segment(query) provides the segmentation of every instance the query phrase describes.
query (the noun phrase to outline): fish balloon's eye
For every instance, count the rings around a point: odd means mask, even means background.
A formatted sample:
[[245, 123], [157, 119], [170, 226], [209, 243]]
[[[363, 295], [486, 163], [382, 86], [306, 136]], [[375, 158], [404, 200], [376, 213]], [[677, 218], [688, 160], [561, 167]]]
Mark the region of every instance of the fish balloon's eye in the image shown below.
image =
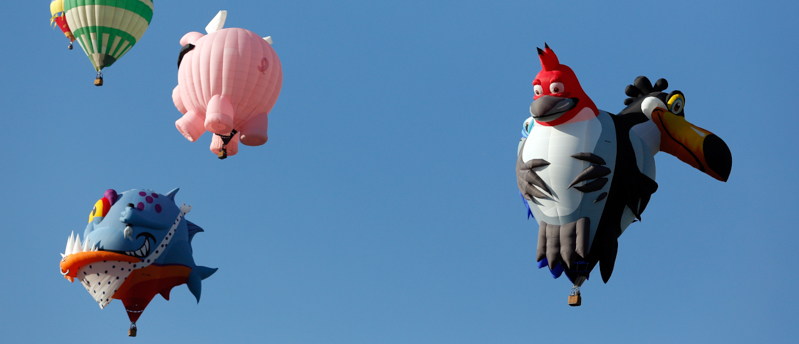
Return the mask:
[[543, 94], [543, 90], [542, 86], [537, 84], [538, 85], [534, 85], [534, 91], [536, 96], [539, 96]]
[[111, 206], [110, 201], [104, 197], [96, 202], [90, 214], [88, 223], [90, 223], [96, 218], [102, 218], [106, 216]]
[[685, 102], [685, 98], [683, 94], [679, 93], [670, 96], [668, 103], [668, 107], [670, 112], [676, 115], [681, 115], [684, 108]]
[[556, 94], [564, 92], [564, 87], [562, 83], [558, 82], [554, 82], [550, 84], [550, 91], [551, 93]]

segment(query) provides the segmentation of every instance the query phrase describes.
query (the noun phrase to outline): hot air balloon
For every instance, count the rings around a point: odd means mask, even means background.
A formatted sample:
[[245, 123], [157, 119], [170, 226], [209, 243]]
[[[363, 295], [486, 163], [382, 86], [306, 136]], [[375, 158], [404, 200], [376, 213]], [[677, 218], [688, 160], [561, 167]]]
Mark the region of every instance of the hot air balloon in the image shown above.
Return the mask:
[[268, 115], [278, 98], [282, 84], [282, 69], [280, 61], [271, 44], [271, 37], [263, 38], [251, 31], [239, 28], [223, 28], [227, 12], [221, 10], [206, 28], [207, 36], [197, 32], [188, 32], [179, 40], [182, 46], [178, 60], [178, 85], [173, 91], [173, 101], [178, 110], [185, 115], [175, 122], [177, 129], [190, 141], [194, 142], [207, 130], [214, 133], [210, 149], [221, 159], [237, 154], [238, 142], [250, 146], [263, 145], [267, 140]]
[[580, 306], [580, 288], [598, 263], [603, 281], [607, 283], [614, 269], [618, 248], [618, 238], [632, 222], [639, 220], [651, 197], [659, 186], [655, 181], [655, 154], [662, 151], [675, 156], [717, 180], [726, 181], [731, 173], [732, 157], [729, 148], [718, 136], [687, 121], [684, 109], [685, 97], [681, 91], [663, 92], [669, 87], [666, 79], [659, 79], [654, 85], [644, 76], [639, 77], [624, 91], [629, 98], [623, 103], [628, 106], [616, 115], [598, 109], [582, 89], [576, 75], [568, 66], [561, 64], [553, 51], [547, 46], [538, 50], [542, 68], [533, 82], [535, 96], [529, 110], [535, 123], [520, 148], [516, 166], [517, 183], [539, 226], [537, 252], [539, 268], [548, 267], [555, 279], [564, 273], [573, 284], [569, 305]]
[[204, 229], [185, 219], [185, 215], [191, 210], [191, 206], [177, 206], [174, 200], [178, 188], [162, 195], [151, 190], [136, 189], [118, 193], [110, 188], [96, 203], [89, 216], [89, 221], [83, 236], [70, 234], [60, 265], [61, 274], [71, 282], [78, 280], [102, 309], [115, 299], [121, 300], [131, 322], [128, 336], [136, 336], [136, 322], [152, 299], [159, 293], [168, 301], [173, 287], [186, 283], [190, 291], [199, 303], [203, 281], [218, 269], [195, 265], [191, 244], [193, 237]]
[[75, 38], [66, 20], [64, 9], [63, 0], [53, 0], [50, 5], [51, 15], [51, 26], [57, 25], [63, 32], [70, 41], [68, 48], [72, 51]]
[[95, 86], [102, 86], [103, 82], [102, 73], [103, 69], [112, 65], [135, 45], [142, 36], [148, 27], [153, 15], [153, 0], [63, 0], [68, 25], [88, 56], [97, 73], [95, 81]]

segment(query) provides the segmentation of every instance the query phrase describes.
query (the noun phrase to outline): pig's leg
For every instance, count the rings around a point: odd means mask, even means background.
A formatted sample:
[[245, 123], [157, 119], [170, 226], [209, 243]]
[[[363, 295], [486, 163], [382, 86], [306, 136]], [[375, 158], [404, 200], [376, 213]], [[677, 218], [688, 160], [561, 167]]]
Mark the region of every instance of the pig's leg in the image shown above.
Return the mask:
[[207, 107], [205, 122], [204, 124], [206, 129], [217, 134], [227, 134], [233, 130], [233, 124], [234, 108], [230, 101], [227, 97], [219, 95], [214, 95], [210, 100]]
[[172, 96], [173, 100], [173, 102], [176, 107], [181, 113], [186, 114], [188, 111], [184, 104], [180, 95], [180, 87], [178, 84], [173, 90]]
[[[231, 156], [237, 154], [238, 150], [239, 137], [240, 133], [236, 133], [238, 134], [234, 135], [226, 146], [227, 156]], [[219, 156], [219, 153], [224, 144], [222, 138], [218, 135], [213, 135], [212, 142], [210, 148], [211, 151]]]
[[251, 118], [243, 125], [240, 131], [241, 135], [241, 143], [250, 146], [257, 146], [262, 145], [267, 142], [268, 138], [267, 134], [268, 120], [268, 113], [262, 113]]
[[206, 130], [204, 124], [204, 120], [202, 115], [190, 110], [184, 114], [184, 116], [177, 120], [175, 124], [177, 128], [189, 141], [193, 142], [197, 140]]
[[179, 86], [173, 90], [173, 101], [176, 107], [184, 116], [175, 122], [177, 128], [189, 141], [194, 142], [206, 131], [204, 124], [204, 116], [194, 111], [191, 111], [186, 108], [180, 96]]

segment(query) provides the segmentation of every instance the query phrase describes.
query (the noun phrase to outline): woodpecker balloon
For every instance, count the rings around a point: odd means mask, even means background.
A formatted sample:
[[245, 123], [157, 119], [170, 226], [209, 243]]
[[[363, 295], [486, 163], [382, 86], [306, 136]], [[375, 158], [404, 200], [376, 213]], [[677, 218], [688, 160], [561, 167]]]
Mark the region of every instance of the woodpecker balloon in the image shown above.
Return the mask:
[[579, 305], [579, 289], [588, 278], [594, 267], [599, 263], [602, 279], [606, 284], [613, 271], [618, 248], [617, 239], [632, 222], [639, 220], [651, 196], [657, 189], [654, 155], [661, 150], [668, 153], [721, 181], [726, 181], [731, 171], [732, 159], [729, 148], [719, 137], [686, 121], [684, 115], [685, 96], [679, 91], [663, 92], [668, 86], [666, 79], [660, 79], [653, 86], [646, 77], [640, 76], [624, 91], [629, 98], [625, 101], [626, 108], [616, 115], [598, 109], [582, 89], [573, 69], [560, 63], [554, 52], [546, 45], [544, 50], [538, 49], [542, 68], [533, 81], [535, 95], [530, 110], [534, 124], [524, 123], [529, 135], [520, 144], [516, 168], [518, 186], [539, 226], [537, 256], [540, 268], [547, 266], [555, 279], [565, 273], [574, 285], [569, 301], [570, 305]]

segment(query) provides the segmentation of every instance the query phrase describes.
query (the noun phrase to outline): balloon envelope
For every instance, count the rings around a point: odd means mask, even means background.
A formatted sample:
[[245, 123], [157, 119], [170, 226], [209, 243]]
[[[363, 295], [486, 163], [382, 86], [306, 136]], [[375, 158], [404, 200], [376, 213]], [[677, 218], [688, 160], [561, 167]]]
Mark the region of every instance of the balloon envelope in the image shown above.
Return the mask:
[[[55, 24], [60, 28], [65, 35], [71, 42], [75, 42], [75, 38], [66, 20], [66, 17], [64, 11], [64, 6], [63, 4], [64, 0], [53, 0], [50, 5], [51, 15], [51, 25]], [[71, 50], [71, 44], [70, 47]]]
[[77, 40], [79, 40], [85, 52], [93, 65], [98, 72], [114, 63], [132, 48], [143, 35], [148, 27], [153, 15], [153, 0], [64, 0], [64, 6], [67, 22]]

